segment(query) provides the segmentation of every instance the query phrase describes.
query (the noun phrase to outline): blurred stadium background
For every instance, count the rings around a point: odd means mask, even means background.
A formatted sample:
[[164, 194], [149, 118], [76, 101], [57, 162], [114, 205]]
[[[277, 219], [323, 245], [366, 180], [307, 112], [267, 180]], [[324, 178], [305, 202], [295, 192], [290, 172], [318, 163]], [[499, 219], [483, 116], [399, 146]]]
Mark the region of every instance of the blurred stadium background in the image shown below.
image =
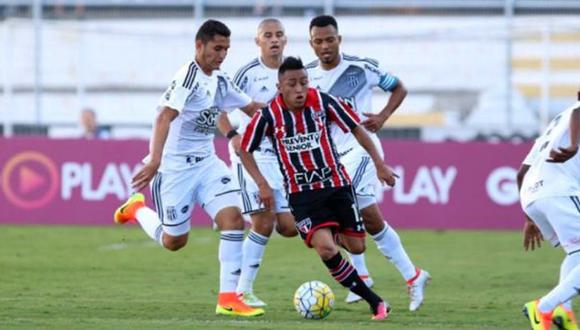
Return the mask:
[[[308, 23], [316, 14], [327, 13], [337, 15], [345, 53], [379, 59], [382, 66], [402, 79], [409, 91], [406, 101], [380, 132], [389, 162], [401, 176], [396, 188], [386, 192], [381, 206], [390, 223], [400, 229], [428, 229], [399, 232], [415, 261], [433, 274], [436, 281], [428, 290], [428, 303], [419, 315], [405, 313], [407, 301], [401, 281], [372, 247], [368, 261], [379, 290], [388, 292], [396, 312], [389, 322], [392, 329], [522, 329], [526, 323], [519, 313], [521, 303], [539, 296], [557, 282], [560, 252], [550, 248], [531, 255], [522, 254], [519, 229], [522, 221], [515, 178], [517, 169], [533, 139], [554, 115], [575, 102], [580, 85], [580, 0], [49, 0], [0, 0], [0, 235], [0, 328], [157, 328], [161, 327], [319, 329], [368, 327], [366, 306], [337, 304], [338, 311], [325, 323], [300, 323], [289, 302], [294, 289], [304, 280], [320, 278], [329, 283], [317, 259], [297, 241], [275, 237], [267, 251], [266, 265], [255, 286], [272, 310], [263, 320], [245, 323], [212, 317], [217, 275], [217, 237], [208, 229], [197, 229], [184, 253], [170, 254], [149, 243], [137, 227], [110, 228], [53, 225], [110, 225], [113, 208], [129, 196], [131, 175], [146, 152], [157, 101], [177, 69], [193, 56], [195, 29], [208, 17], [220, 19], [232, 28], [232, 47], [222, 69], [231, 74], [258, 54], [253, 41], [258, 21], [267, 16], [281, 17], [290, 40], [285, 54], [300, 55], [306, 62], [315, 58], [308, 44]], [[83, 108], [95, 109], [100, 127], [111, 134], [108, 140], [80, 139], [79, 117]], [[210, 222], [197, 206], [192, 225], [209, 227]], [[227, 160], [226, 141], [218, 136], [216, 143], [219, 155]], [[386, 95], [376, 92], [374, 106], [383, 106]], [[340, 301], [345, 292], [332, 283]], [[450, 232], [446, 229], [471, 229]]]

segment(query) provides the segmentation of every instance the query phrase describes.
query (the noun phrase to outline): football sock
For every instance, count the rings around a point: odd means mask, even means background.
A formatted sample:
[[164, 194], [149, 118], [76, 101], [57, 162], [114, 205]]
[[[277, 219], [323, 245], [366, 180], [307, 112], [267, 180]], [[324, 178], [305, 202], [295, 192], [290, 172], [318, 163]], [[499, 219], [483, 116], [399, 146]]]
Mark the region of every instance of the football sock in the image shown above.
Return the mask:
[[[580, 264], [580, 253], [576, 253], [572, 255], [567, 255], [564, 259], [561, 265], [559, 283], [561, 283], [574, 268], [575, 267]], [[570, 310], [572, 310], [572, 300], [568, 300], [570, 301], [563, 303], [564, 307], [565, 307]]]
[[347, 253], [349, 257], [352, 264], [357, 271], [359, 275], [360, 276], [364, 278], [369, 276], [369, 273], [366, 264], [365, 257], [364, 253], [358, 254], [352, 254], [347, 251]]
[[406, 281], [408, 281], [416, 275], [416, 269], [403, 247], [400, 238], [393, 228], [388, 226], [389, 225], [385, 222], [384, 227], [380, 232], [372, 236], [378, 248], [385, 257], [393, 263]]
[[265, 248], [268, 242], [268, 237], [262, 235], [250, 230], [243, 243], [242, 251], [243, 251], [241, 274], [236, 290], [238, 293], [245, 292], [253, 292], [253, 282], [255, 281], [265, 250]]
[[135, 215], [139, 224], [148, 236], [154, 240], [163, 247], [163, 228], [160, 220], [156, 212], [150, 208], [145, 206], [138, 209]]
[[340, 253], [338, 253], [328, 260], [323, 260], [323, 261], [336, 281], [354, 293], [358, 295], [368, 302], [374, 312], [382, 299], [369, 288], [367, 286], [359, 276], [356, 270], [347, 260], [342, 257]]
[[243, 230], [222, 230], [220, 233], [219, 251], [218, 252], [220, 264], [220, 286], [219, 293], [228, 292], [235, 292], [238, 281], [241, 271], [242, 250], [243, 238]]
[[558, 305], [568, 301], [580, 294], [580, 265], [577, 265], [556, 287], [545, 296], [540, 299], [538, 306], [539, 310], [544, 313], [553, 311]]

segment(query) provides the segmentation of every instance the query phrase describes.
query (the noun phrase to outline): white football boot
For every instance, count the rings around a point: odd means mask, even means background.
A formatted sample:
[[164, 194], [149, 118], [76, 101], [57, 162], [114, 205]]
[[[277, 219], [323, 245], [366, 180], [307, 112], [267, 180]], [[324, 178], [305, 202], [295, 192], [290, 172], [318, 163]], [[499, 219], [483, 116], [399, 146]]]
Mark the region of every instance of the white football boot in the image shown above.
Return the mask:
[[424, 300], [424, 290], [426, 286], [431, 280], [430, 274], [426, 271], [420, 268], [419, 275], [412, 282], [408, 283], [408, 293], [410, 297], [410, 301], [409, 310], [413, 312], [418, 310], [422, 304]]

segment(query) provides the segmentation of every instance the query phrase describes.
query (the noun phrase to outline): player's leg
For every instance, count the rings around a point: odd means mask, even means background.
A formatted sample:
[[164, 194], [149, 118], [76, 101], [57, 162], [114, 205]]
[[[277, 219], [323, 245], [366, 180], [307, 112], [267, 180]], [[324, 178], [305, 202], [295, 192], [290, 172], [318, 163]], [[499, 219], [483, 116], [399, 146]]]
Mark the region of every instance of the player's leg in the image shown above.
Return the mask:
[[283, 237], [294, 237], [298, 235], [298, 232], [295, 225], [296, 223], [294, 217], [291, 212], [287, 211], [285, 212], [279, 213], [275, 216], [277, 221], [275, 227], [276, 231]]
[[[193, 177], [193, 171], [184, 171], [177, 174], [167, 174], [157, 173], [151, 185], [152, 198], [158, 213], [145, 205], [143, 194], [137, 193], [132, 195], [127, 202], [117, 209], [114, 216], [117, 223], [124, 223], [131, 220], [136, 220], [147, 235], [169, 251], [177, 251], [186, 245], [190, 226], [190, 220], [193, 202], [192, 197], [195, 181]], [[176, 212], [183, 209], [187, 212]]]
[[232, 181], [230, 172], [224, 163], [216, 157], [203, 161], [204, 179], [197, 192], [196, 198], [208, 214], [215, 222], [220, 232], [220, 240], [218, 254], [220, 265], [220, 284], [216, 314], [246, 316], [258, 316], [265, 312], [261, 309], [256, 309], [248, 306], [239, 299], [236, 293], [236, 288], [241, 271], [242, 254], [244, 230], [244, 220], [239, 207], [239, 190]]
[[334, 242], [333, 234], [329, 228], [323, 227], [314, 231], [308, 242], [316, 251], [324, 263], [335, 280], [343, 286], [363, 298], [369, 305], [373, 313], [373, 319], [383, 319], [388, 316], [389, 308], [387, 304], [362, 281], [354, 267], [345, 259], [341, 255], [338, 248]]

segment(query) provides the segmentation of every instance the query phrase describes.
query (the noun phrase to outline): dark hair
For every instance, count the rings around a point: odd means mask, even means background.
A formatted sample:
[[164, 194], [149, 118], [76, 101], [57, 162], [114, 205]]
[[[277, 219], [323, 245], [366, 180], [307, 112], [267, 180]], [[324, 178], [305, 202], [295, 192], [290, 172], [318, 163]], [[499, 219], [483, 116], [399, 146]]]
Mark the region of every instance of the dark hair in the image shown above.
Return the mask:
[[329, 25], [332, 25], [338, 32], [338, 25], [336, 20], [333, 16], [327, 15], [321, 15], [316, 17], [311, 20], [309, 30], [312, 30], [313, 27], [325, 27]]
[[217, 35], [226, 37], [230, 37], [231, 33], [230, 29], [223, 23], [219, 21], [210, 19], [203, 23], [199, 29], [196, 35], [196, 41], [200, 40], [204, 44], [212, 40]]
[[279, 80], [280, 78], [286, 71], [293, 70], [301, 70], [305, 69], [303, 63], [300, 58], [289, 56], [290, 57], [286, 57], [281, 65], [278, 70], [278, 76]]

